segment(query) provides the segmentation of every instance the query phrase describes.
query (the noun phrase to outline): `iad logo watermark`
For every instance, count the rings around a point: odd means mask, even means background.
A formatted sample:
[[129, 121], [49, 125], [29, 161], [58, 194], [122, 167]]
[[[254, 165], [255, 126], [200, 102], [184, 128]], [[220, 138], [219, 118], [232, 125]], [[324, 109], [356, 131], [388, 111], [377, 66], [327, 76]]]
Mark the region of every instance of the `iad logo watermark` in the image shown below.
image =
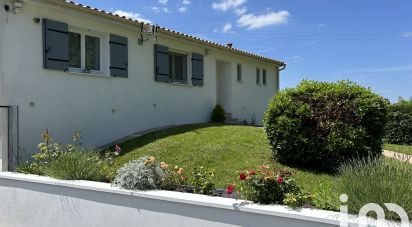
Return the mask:
[[[370, 212], [374, 212], [377, 218], [376, 222], [376, 226], [379, 227], [387, 226], [387, 223], [385, 219], [385, 214], [384, 210], [380, 205], [373, 203], [366, 204], [360, 209], [358, 219], [358, 223], [357, 223], [359, 227], [368, 227], [368, 221], [367, 214]], [[393, 203], [384, 203], [387, 210], [391, 211], [399, 215], [400, 219], [400, 227], [410, 227], [409, 218], [407, 214], [403, 208]], [[349, 222], [348, 205], [340, 205], [340, 227], [349, 227]], [[344, 194], [340, 195], [341, 203], [346, 203], [348, 200], [348, 195]]]

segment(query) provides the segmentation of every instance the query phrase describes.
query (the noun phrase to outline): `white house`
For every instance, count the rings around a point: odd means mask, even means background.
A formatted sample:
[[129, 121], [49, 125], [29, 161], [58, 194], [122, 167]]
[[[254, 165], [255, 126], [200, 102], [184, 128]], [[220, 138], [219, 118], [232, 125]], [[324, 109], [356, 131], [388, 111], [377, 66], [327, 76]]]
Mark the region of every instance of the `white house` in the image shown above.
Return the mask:
[[[55, 137], [64, 142], [68, 142], [75, 131], [80, 129], [87, 145], [94, 146], [102, 145], [139, 131], [171, 125], [208, 122], [213, 108], [217, 103], [221, 104], [229, 116], [240, 121], [256, 119], [257, 124], [261, 123], [268, 101], [279, 88], [279, 71], [286, 67], [283, 62], [267, 58], [164, 28], [143, 23], [86, 6], [61, 0], [0, 0], [0, 108], [0, 169], [7, 170], [8, 150], [12, 147], [16, 151], [16, 143], [27, 153], [33, 153], [40, 138], [41, 132], [46, 128], [50, 129]], [[12, 107], [7, 115], [7, 105]], [[19, 135], [17, 142], [17, 130]]]

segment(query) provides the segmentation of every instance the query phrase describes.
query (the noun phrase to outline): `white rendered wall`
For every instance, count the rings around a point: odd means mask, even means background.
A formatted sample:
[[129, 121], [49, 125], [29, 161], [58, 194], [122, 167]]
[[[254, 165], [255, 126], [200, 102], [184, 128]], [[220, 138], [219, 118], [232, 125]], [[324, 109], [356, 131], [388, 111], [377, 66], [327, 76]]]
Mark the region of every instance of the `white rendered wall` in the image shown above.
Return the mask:
[[[335, 212], [310, 209], [293, 210], [281, 205], [265, 206], [245, 203], [239, 200], [184, 193], [163, 191], [151, 191], [145, 192], [121, 190], [110, 186], [110, 184], [84, 181], [64, 181], [43, 177], [10, 173], [0, 173], [0, 226], [15, 227], [19, 226], [66, 227], [73, 226], [77, 227], [84, 226], [90, 227], [157, 226], [179, 227], [206, 226], [232, 227], [237, 226], [249, 227], [262, 226], [285, 227], [316, 227], [339, 226], [339, 213]], [[358, 226], [351, 221], [350, 226]]]
[[[7, 134], [6, 113], [7, 113], [5, 109], [0, 109], [0, 172], [3, 171], [7, 170], [7, 162], [8, 158], [7, 153]], [[5, 28], [6, 18], [6, 14], [3, 7], [4, 5], [4, 1], [0, 0], [0, 56], [0, 105], [5, 105], [4, 94], [3, 71], [4, 70], [3, 59], [4, 59], [3, 54], [4, 56], [3, 47], [3, 38], [5, 31], [4, 26]]]
[[[274, 76], [268, 73], [268, 87], [254, 85], [255, 75], [253, 70], [256, 66], [270, 68], [275, 66], [246, 57], [211, 49], [205, 54], [206, 47], [185, 40], [158, 35], [158, 43], [169, 46], [173, 50], [189, 53], [194, 52], [205, 53], [204, 87], [198, 87], [166, 84], [154, 81], [154, 62], [153, 51], [154, 39], [149, 40], [142, 45], [138, 45], [138, 27], [121, 23], [69, 9], [52, 5], [43, 1], [25, 1], [23, 10], [17, 14], [7, 14], [8, 21], [2, 31], [7, 30], [3, 35], [3, 56], [7, 56], [3, 61], [3, 86], [7, 89], [3, 104], [20, 106], [20, 146], [28, 153], [34, 152], [39, 141], [42, 130], [46, 128], [50, 129], [56, 139], [63, 142], [69, 142], [73, 133], [81, 129], [85, 144], [91, 146], [102, 145], [136, 132], [164, 126], [208, 122], [211, 111], [217, 100], [216, 75], [216, 60], [231, 61], [232, 69], [236, 66], [236, 61], [245, 64], [243, 77], [246, 81], [240, 85], [236, 84], [235, 70], [232, 70], [231, 83], [236, 85], [232, 89], [232, 115], [239, 118], [248, 117], [254, 112], [258, 118], [262, 115], [268, 100], [275, 93]], [[50, 19], [65, 22], [71, 26], [80, 27], [108, 34], [114, 34], [128, 37], [129, 45], [129, 78], [114, 78], [82, 75], [43, 69], [42, 25], [33, 22], [33, 17]], [[191, 70], [189, 66], [188, 71], [189, 82], [191, 77]]]

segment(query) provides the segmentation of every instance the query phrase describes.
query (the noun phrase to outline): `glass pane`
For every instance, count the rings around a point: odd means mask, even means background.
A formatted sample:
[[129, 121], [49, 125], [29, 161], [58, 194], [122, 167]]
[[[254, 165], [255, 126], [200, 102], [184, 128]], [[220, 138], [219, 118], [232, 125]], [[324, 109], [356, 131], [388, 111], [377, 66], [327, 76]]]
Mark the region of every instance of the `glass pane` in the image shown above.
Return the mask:
[[85, 69], [88, 70], [100, 70], [100, 39], [96, 37], [88, 36], [86, 34], [85, 39]]
[[81, 35], [77, 33], [69, 32], [69, 67], [76, 68], [81, 68]]
[[183, 56], [177, 55], [175, 55], [174, 58], [174, 76], [175, 80], [184, 80], [183, 69]]

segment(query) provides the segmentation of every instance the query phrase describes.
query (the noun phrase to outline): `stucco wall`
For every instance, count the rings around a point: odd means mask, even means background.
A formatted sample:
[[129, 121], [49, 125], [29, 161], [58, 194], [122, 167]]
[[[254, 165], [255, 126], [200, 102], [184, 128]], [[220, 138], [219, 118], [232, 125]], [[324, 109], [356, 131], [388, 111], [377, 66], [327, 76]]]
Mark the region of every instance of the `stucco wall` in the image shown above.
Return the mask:
[[[0, 171], [8, 170], [7, 169], [7, 140], [6, 136], [7, 128], [6, 121], [5, 110], [0, 109]], [[3, 72], [3, 54], [4, 56], [3, 47], [3, 37], [5, 32], [4, 28], [4, 24], [6, 19], [5, 15], [6, 15], [2, 7], [0, 10], [0, 105], [6, 104], [5, 103], [4, 99]], [[4, 6], [4, 1], [0, 0], [0, 6]]]
[[43, 177], [9, 173], [0, 173], [0, 226], [14, 227], [19, 226], [40, 226], [44, 227], [53, 226], [65, 227], [70, 226], [105, 227], [114, 226], [118, 227], [125, 226], [166, 226], [170, 227], [177, 226], [181, 227], [204, 226], [223, 226], [227, 227], [242, 226], [305, 227], [339, 226], [339, 213], [335, 212], [309, 209], [292, 210], [284, 206], [262, 206], [254, 204], [246, 204], [239, 200], [176, 192], [159, 191], [137, 192], [118, 189], [104, 183], [80, 181], [64, 181]]
[[[247, 118], [254, 112], [259, 122], [267, 101], [275, 92], [274, 79], [269, 70], [275, 66], [249, 58], [212, 49], [205, 55], [204, 87], [198, 87], [166, 84], [154, 81], [154, 69], [153, 46], [156, 39], [152, 39], [138, 46], [138, 27], [44, 3], [40, 4], [35, 1], [25, 1], [23, 10], [17, 14], [8, 13], [3, 30], [3, 53], [8, 57], [3, 59], [4, 71], [4, 87], [7, 87], [4, 104], [20, 106], [20, 146], [28, 153], [34, 152], [42, 130], [46, 128], [51, 130], [55, 138], [63, 142], [69, 142], [74, 131], [81, 130], [86, 145], [102, 145], [135, 132], [162, 126], [206, 122], [209, 120], [211, 111], [217, 100], [216, 77], [216, 59], [230, 60], [235, 67], [237, 61], [245, 64], [244, 83], [234, 88], [231, 102], [233, 106], [232, 115]], [[65, 22], [72, 26], [90, 29], [109, 35], [110, 33], [127, 37], [129, 42], [129, 78], [115, 78], [83, 75], [43, 69], [42, 25], [33, 22], [34, 17], [50, 19]], [[159, 35], [157, 42], [170, 48], [189, 53], [194, 52], [205, 53], [205, 47], [179, 39]], [[254, 67], [268, 68], [268, 86], [256, 87]], [[232, 85], [235, 79], [232, 69]], [[190, 82], [190, 67], [188, 77]], [[241, 109], [245, 106], [246, 110]]]

